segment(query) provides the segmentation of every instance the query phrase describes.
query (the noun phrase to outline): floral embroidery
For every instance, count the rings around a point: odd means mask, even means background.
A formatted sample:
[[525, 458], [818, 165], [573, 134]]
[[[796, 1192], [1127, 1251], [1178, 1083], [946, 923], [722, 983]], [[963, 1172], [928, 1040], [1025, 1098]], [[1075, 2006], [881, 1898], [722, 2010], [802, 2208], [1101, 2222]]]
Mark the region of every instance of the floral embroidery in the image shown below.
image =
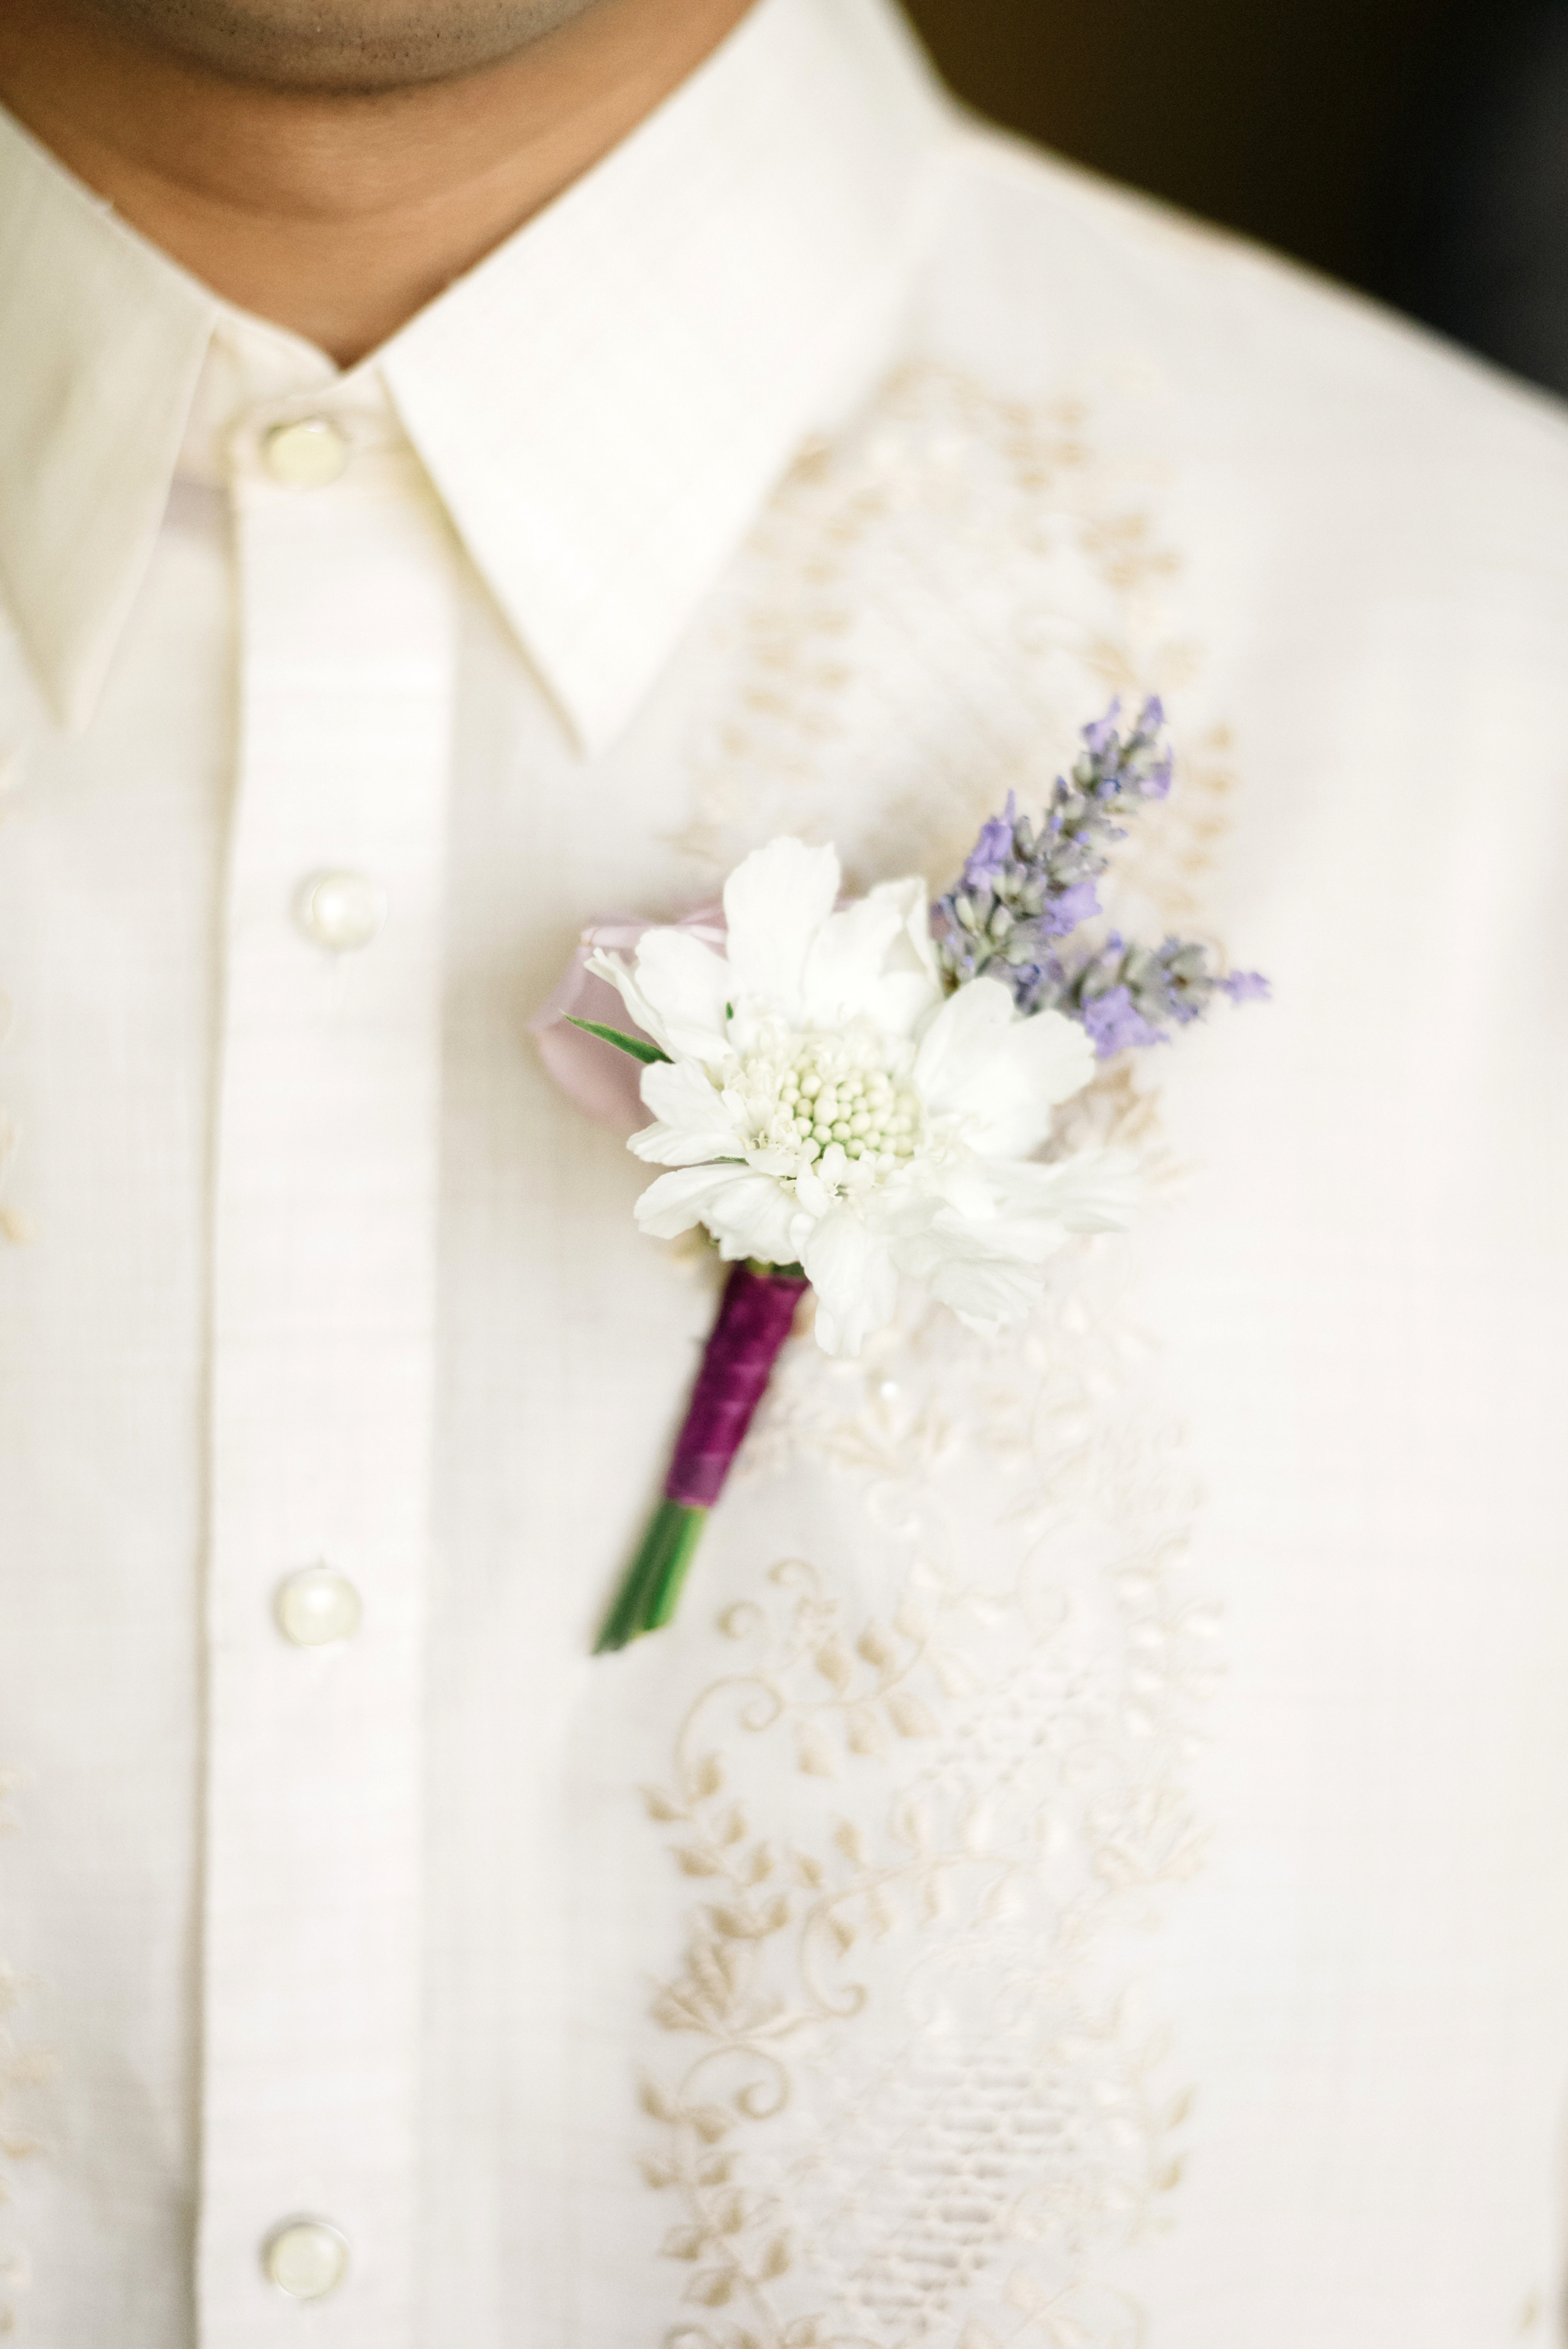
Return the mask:
[[[1103, 457], [1096, 443], [1113, 423], [1119, 447], [1136, 442], [1140, 420], [1075, 398], [1015, 403], [956, 371], [923, 364], [900, 371], [841, 440], [810, 449], [782, 484], [714, 608], [704, 661], [719, 680], [691, 747], [696, 786], [680, 843], [714, 876], [776, 832], [838, 841], [854, 892], [889, 870], [955, 871], [982, 822], [1016, 789], [1024, 806], [1039, 802], [1074, 754], [1085, 710], [1191, 685], [1198, 650], [1177, 631], [1169, 605], [1181, 565], [1151, 517], [1161, 467]], [[1170, 923], [1191, 922], [1232, 790], [1229, 740], [1183, 709], [1178, 788], [1118, 862]]]
[[[924, 2340], [1130, 2346], [1140, 2338], [1137, 2305], [1097, 2277], [1105, 2257], [1148, 2228], [1181, 2166], [1171, 2143], [1186, 2105], [1158, 2079], [1166, 2043], [1105, 1951], [1110, 1935], [1152, 1921], [1161, 1889], [1191, 1874], [1203, 1847], [1181, 1782], [1195, 1708], [1212, 1671], [1213, 1617], [1182, 1593], [1179, 1568], [1193, 1497], [1170, 1430], [1148, 1419], [1140, 1348], [1100, 1299], [1109, 1266], [1091, 1250], [1055, 1283], [1049, 1308], [1026, 1330], [982, 1342], [935, 1316], [849, 1366], [794, 1349], [745, 1466], [753, 1480], [787, 1474], [810, 1454], [831, 1460], [861, 1487], [865, 1525], [892, 1534], [904, 1565], [874, 1613], [803, 1558], [774, 1566], [764, 1599], [728, 1609], [737, 1669], [701, 1695], [681, 1726], [670, 1776], [645, 1795], [680, 1871], [702, 1888], [680, 1968], [658, 1991], [653, 2013], [680, 2056], [644, 2080], [643, 2107], [660, 2133], [645, 2174], [673, 2200], [665, 2256], [686, 2265], [690, 2349], [901, 2349]], [[954, 1523], [954, 1486], [986, 1495]]]

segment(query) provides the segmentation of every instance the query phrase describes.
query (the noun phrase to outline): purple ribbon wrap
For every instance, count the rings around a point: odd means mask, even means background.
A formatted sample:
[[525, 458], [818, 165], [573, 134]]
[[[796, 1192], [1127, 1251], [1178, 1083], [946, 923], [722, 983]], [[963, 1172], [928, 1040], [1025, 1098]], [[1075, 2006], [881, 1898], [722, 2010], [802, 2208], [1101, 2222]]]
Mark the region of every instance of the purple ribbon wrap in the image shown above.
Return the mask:
[[729, 1274], [665, 1486], [665, 1499], [687, 1506], [710, 1507], [716, 1504], [789, 1332], [807, 1282], [802, 1276], [755, 1269], [741, 1262]]

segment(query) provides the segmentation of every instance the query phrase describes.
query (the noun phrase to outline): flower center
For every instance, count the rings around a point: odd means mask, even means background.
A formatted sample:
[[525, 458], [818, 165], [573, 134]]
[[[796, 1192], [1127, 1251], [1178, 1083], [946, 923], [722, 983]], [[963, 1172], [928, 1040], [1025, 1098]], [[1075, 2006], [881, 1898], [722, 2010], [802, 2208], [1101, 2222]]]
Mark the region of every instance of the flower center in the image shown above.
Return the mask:
[[892, 1073], [884, 1040], [871, 1033], [780, 1037], [779, 1050], [748, 1052], [740, 1062], [738, 1079], [752, 1124], [754, 1146], [795, 1151], [803, 1164], [819, 1161], [836, 1145], [865, 1175], [891, 1172], [917, 1154], [924, 1138], [924, 1121], [919, 1095]]

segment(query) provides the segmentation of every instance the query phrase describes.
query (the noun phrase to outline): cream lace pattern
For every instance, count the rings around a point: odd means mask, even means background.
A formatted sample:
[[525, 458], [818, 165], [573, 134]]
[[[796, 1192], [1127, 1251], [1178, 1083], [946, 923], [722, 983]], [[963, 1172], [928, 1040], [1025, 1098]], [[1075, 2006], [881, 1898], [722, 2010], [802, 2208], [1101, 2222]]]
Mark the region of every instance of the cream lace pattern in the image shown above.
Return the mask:
[[900, 372], [843, 440], [807, 450], [779, 492], [715, 607], [702, 664], [719, 679], [690, 750], [696, 781], [680, 843], [710, 882], [759, 842], [783, 830], [839, 843], [853, 887], [903, 871], [954, 875], [982, 822], [1016, 788], [1023, 806], [1039, 806], [1052, 778], [1074, 754], [1079, 729], [1117, 694], [1130, 700], [1153, 689], [1177, 698], [1180, 786], [1166, 808], [1141, 819], [1127, 872], [1156, 919], [1191, 924], [1225, 821], [1233, 782], [1227, 731], [1194, 709], [1200, 652], [1181, 628], [1178, 560], [1157, 523], [1162, 470], [1156, 462], [1099, 453], [1101, 439], [1123, 451], [1146, 434], [1138, 382], [1032, 407], [1006, 400], [964, 375], [925, 365]]
[[1181, 1782], [1214, 1664], [1215, 1619], [1185, 1590], [1181, 1568], [1194, 1499], [1176, 1432], [1150, 1411], [1149, 1351], [1106, 1296], [1117, 1262], [1107, 1247], [1063, 1268], [1044, 1313], [1001, 1342], [974, 1340], [934, 1314], [843, 1367], [796, 1345], [743, 1471], [754, 1485], [826, 1461], [858, 1498], [860, 1538], [876, 1570], [836, 1575], [803, 1557], [777, 1560], [722, 1620], [735, 1666], [693, 1703], [648, 1808], [696, 1896], [682, 1960], [654, 2001], [670, 2055], [643, 2081], [643, 2107], [656, 2130], [645, 2174], [672, 2202], [665, 2255], [686, 2268], [679, 2349], [896, 2349], [918, 2343], [1130, 2348], [1142, 2338], [1137, 2304], [1106, 2278], [1107, 2260], [1152, 2224], [1180, 2173], [1184, 2095], [1162, 2079], [1167, 2040], [1133, 1990], [1125, 1947], [1159, 1918], [1162, 1892], [1194, 1871], [1203, 1846]]
[[[677, 2349], [1128, 2349], [1146, 2337], [1124, 2254], [1159, 2225], [1181, 2175], [1187, 2098], [1166, 2033], [1138, 1991], [1139, 1946], [1204, 1848], [1184, 1784], [1216, 1666], [1217, 1619], [1187, 1586], [1183, 1563], [1198, 1498], [1149, 1343], [1131, 1311], [1132, 1244], [1100, 1240], [1059, 1259], [1044, 1309], [1027, 1327], [982, 1341], [939, 1310], [907, 1321], [846, 1365], [798, 1340], [786, 1356], [731, 1488], [757, 1571], [717, 1626], [732, 1664], [690, 1703], [646, 1810], [691, 1892], [683, 1949], [653, 1998], [656, 2054], [642, 2078], [647, 2184], [667, 2201], [668, 2302], [647, 2333]], [[703, 749], [687, 849], [716, 870], [778, 830], [838, 839], [856, 883], [909, 868], [947, 874], [1010, 786], [1037, 802], [1083, 721], [1110, 697], [1184, 682], [1195, 657], [1169, 630], [1164, 600], [1176, 568], [1146, 511], [1150, 486], [1097, 459], [1079, 405], [1024, 409], [942, 369], [903, 375], [844, 445], [811, 453], [779, 493], [721, 619], [731, 683]], [[1231, 788], [1222, 735], [1211, 730], [1120, 883], [1124, 902], [1191, 924]], [[1130, 1139], [1158, 1169], [1157, 1102], [1141, 1071], [1104, 1071], [1068, 1140]], [[826, 1496], [822, 1542], [782, 1558], [759, 1547], [769, 1501], [811, 1489]]]

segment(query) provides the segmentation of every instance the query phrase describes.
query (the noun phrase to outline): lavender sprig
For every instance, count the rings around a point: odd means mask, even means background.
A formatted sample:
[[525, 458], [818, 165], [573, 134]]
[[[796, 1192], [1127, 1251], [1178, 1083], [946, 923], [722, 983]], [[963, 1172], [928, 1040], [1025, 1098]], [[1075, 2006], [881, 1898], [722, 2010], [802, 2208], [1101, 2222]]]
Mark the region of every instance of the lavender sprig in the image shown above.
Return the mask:
[[1157, 950], [1126, 943], [1113, 932], [1100, 949], [1069, 975], [1057, 1008], [1081, 1020], [1102, 1059], [1120, 1050], [1169, 1041], [1175, 1030], [1203, 1017], [1218, 995], [1236, 1003], [1268, 998], [1268, 981], [1256, 972], [1221, 973], [1213, 966], [1211, 948], [1201, 943], [1169, 936]]
[[941, 969], [953, 988], [983, 975], [1004, 980], [1024, 1014], [1053, 1009], [1082, 1022], [1100, 1057], [1170, 1040], [1176, 1029], [1203, 1016], [1218, 994], [1238, 1002], [1267, 996], [1267, 982], [1255, 973], [1222, 974], [1203, 943], [1170, 937], [1157, 950], [1126, 943], [1114, 933], [1099, 945], [1077, 941], [1075, 934], [1101, 913], [1097, 884], [1126, 827], [1116, 819], [1168, 796], [1173, 771], [1161, 701], [1150, 696], [1124, 739], [1119, 730], [1119, 702], [1083, 731], [1084, 747], [1068, 776], [1058, 778], [1037, 829], [1018, 813], [1013, 793], [1003, 814], [985, 823], [957, 885], [932, 908], [932, 931]]

